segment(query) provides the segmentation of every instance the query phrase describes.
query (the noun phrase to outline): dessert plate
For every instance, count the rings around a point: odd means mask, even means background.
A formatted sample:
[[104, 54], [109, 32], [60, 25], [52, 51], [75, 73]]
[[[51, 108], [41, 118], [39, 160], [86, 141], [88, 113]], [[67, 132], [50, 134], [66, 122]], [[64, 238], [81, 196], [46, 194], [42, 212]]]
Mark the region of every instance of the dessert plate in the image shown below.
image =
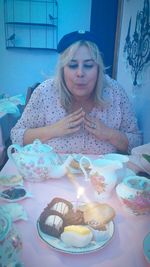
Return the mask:
[[[73, 153], [75, 154], [68, 154], [61, 155], [62, 160], [63, 162], [68, 158], [66, 157], [70, 157], [68, 156], [71, 155], [74, 159], [77, 165], [80, 165], [80, 163], [79, 163], [81, 158], [85, 155], [81, 154], [77, 154]], [[75, 167], [74, 167], [70, 165], [69, 168], [70, 172], [73, 174], [83, 175], [83, 173], [80, 167], [81, 166]], [[92, 163], [92, 158], [89, 157], [87, 158], [91, 158], [90, 159]]]
[[13, 175], [1, 175], [0, 178], [0, 185], [5, 186], [12, 186], [19, 185], [23, 185], [23, 179], [21, 175], [15, 174]]
[[105, 234], [105, 239], [103, 234], [103, 240], [99, 240], [101, 239], [99, 237], [97, 241], [91, 241], [91, 243], [85, 247], [79, 248], [74, 247], [70, 247], [65, 244], [61, 241], [61, 239], [48, 235], [44, 233], [40, 230], [39, 222], [37, 220], [37, 230], [39, 235], [41, 239], [45, 242], [52, 248], [58, 251], [70, 254], [84, 254], [93, 252], [103, 248], [109, 243], [113, 236], [115, 228], [114, 223], [113, 221], [110, 221], [107, 226], [107, 230]]
[[149, 232], [144, 239], [143, 244], [143, 249], [145, 257], [150, 264], [150, 232]]
[[[64, 154], [62, 155], [61, 156], [63, 162], [71, 155], [72, 155], [72, 157], [76, 160], [77, 160], [78, 163], [79, 161], [82, 156], [83, 155], [78, 154]], [[82, 174], [82, 170], [79, 168], [74, 168], [73, 166], [69, 166], [69, 171], [70, 169], [71, 173], [76, 174]]]
[[25, 187], [17, 186], [12, 186], [14, 187], [10, 187], [0, 192], [0, 199], [4, 200], [8, 202], [15, 202], [20, 200], [24, 200], [23, 199], [28, 197], [32, 197], [31, 193], [26, 190]]

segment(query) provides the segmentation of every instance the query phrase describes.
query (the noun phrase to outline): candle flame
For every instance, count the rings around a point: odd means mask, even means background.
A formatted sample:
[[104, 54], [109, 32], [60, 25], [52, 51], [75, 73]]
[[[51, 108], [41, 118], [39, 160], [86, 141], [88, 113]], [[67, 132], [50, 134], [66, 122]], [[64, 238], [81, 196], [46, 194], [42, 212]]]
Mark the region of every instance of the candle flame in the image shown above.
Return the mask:
[[84, 188], [83, 187], [79, 187], [77, 193], [77, 199], [79, 199], [84, 193]]

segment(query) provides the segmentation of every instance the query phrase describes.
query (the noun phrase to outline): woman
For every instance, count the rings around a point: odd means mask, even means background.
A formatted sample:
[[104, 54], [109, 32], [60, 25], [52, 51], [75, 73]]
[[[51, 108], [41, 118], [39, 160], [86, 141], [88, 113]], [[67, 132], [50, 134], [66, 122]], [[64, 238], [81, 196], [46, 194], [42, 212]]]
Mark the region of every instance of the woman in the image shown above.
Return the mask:
[[54, 79], [49, 79], [44, 82], [34, 91], [30, 100], [23, 113], [21, 118], [11, 132], [12, 141], [24, 145], [30, 143], [37, 138], [53, 147], [57, 152], [72, 153], [78, 153], [101, 154], [120, 151], [122, 153], [130, 152], [133, 147], [140, 145], [141, 137], [138, 130], [137, 123], [126, 94], [122, 88], [112, 79], [105, 75], [103, 62], [101, 57], [96, 38], [91, 33], [87, 32], [73, 32], [66, 35], [61, 39], [58, 45], [58, 51], [60, 54], [56, 76]]

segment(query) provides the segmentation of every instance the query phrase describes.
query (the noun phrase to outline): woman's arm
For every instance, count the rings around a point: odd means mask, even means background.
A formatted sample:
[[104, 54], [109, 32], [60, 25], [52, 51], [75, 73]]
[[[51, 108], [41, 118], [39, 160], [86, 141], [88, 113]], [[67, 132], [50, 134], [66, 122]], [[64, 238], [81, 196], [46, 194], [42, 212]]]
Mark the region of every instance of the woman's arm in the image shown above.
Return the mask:
[[21, 145], [25, 144], [24, 143], [24, 136], [25, 132], [29, 129], [34, 129], [40, 127], [44, 127], [45, 116], [43, 106], [43, 101], [42, 92], [45, 86], [46, 88], [47, 84], [45, 81], [44, 83], [38, 86], [34, 91], [28, 103], [23, 112], [21, 117], [11, 131], [11, 139], [13, 143], [17, 143]]
[[50, 130], [51, 126], [46, 126], [42, 127], [30, 129], [28, 129], [24, 132], [23, 141], [23, 145], [25, 145], [31, 143], [36, 139], [40, 139], [42, 141], [40, 142], [45, 142], [50, 139], [53, 138], [52, 130], [51, 129]]
[[45, 142], [53, 138], [59, 137], [72, 134], [78, 131], [80, 128], [84, 118], [85, 112], [80, 108], [78, 110], [67, 116], [66, 116], [55, 123], [42, 127], [31, 129], [27, 129], [24, 134], [24, 139], [23, 143], [24, 145], [32, 142], [37, 138], [41, 140], [43, 142]]
[[115, 148], [116, 147], [117, 150], [121, 152], [127, 153], [128, 151], [129, 142], [127, 136], [125, 134], [118, 130], [112, 129], [109, 128], [108, 131], [108, 142], [112, 144]]
[[[69, 115], [62, 118], [58, 116], [57, 121], [54, 121], [50, 114], [48, 114], [48, 123], [46, 117], [47, 111], [46, 107], [49, 105], [51, 109], [54, 101], [54, 94], [51, 99], [50, 95], [50, 91], [53, 95], [51, 88], [51, 81], [47, 80], [35, 89], [20, 119], [12, 130], [11, 133], [11, 138], [13, 143], [17, 143], [21, 145], [25, 145], [31, 143], [36, 139], [40, 139], [43, 142], [45, 142], [53, 138], [54, 138], [74, 133], [79, 130], [84, 117], [85, 113], [82, 109], [80, 109], [73, 113]], [[56, 93], [56, 97], [58, 97]], [[58, 109], [59, 112], [59, 106]]]
[[[133, 111], [132, 107], [130, 103], [127, 95], [123, 88], [121, 88], [117, 82], [109, 78], [109, 84], [110, 88], [108, 88], [108, 93], [110, 94], [112, 103], [110, 109], [105, 117], [107, 120], [102, 121], [98, 118], [93, 118], [86, 115], [85, 122], [85, 128], [91, 133], [95, 135], [98, 140], [110, 143], [119, 151], [125, 153], [130, 153], [132, 148], [141, 145], [142, 137], [137, 125], [137, 120]], [[93, 123], [95, 124], [96, 128], [92, 128]]]
[[[111, 144], [115, 147], [117, 148], [115, 149], [124, 153], [127, 153], [128, 149], [128, 139], [126, 135], [119, 130], [114, 129], [109, 127], [97, 118], [94, 118], [87, 116], [85, 118], [85, 126], [86, 130], [95, 135], [98, 140], [106, 142]], [[96, 127], [95, 128], [91, 127], [93, 126], [93, 122], [94, 123]]]

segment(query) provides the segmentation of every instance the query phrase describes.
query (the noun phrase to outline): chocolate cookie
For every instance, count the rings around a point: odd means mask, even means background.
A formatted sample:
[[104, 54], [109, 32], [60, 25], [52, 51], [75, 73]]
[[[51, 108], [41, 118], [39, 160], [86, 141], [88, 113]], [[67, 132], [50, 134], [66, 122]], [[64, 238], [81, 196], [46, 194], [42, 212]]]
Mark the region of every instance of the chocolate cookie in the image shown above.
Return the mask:
[[84, 225], [85, 223], [84, 224], [84, 219], [83, 212], [79, 210], [75, 211], [73, 209], [69, 211], [64, 217], [64, 221], [66, 226], [71, 225]]
[[63, 232], [64, 228], [64, 223], [62, 215], [59, 212], [45, 208], [43, 212], [41, 214], [39, 220], [39, 224], [41, 231], [47, 234], [55, 237], [59, 237], [62, 232]]

